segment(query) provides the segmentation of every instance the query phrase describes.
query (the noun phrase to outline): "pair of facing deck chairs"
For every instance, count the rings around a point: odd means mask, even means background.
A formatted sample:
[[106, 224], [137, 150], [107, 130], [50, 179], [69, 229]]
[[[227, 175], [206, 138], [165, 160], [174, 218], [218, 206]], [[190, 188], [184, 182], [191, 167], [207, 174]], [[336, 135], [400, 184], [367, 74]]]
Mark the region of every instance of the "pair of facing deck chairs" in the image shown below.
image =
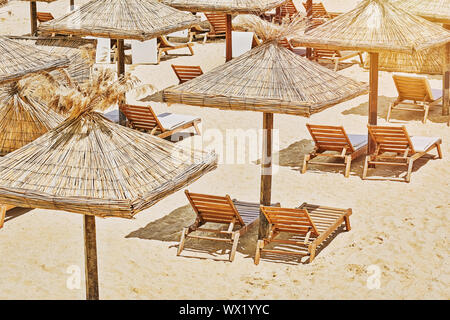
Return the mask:
[[[346, 227], [346, 231], [350, 230], [349, 216], [353, 213], [351, 209], [340, 209], [304, 203], [297, 208], [283, 208], [278, 205], [270, 206], [262, 206], [257, 203], [245, 202], [231, 199], [229, 195], [220, 196], [192, 193], [186, 189], [185, 193], [196, 215], [196, 220], [192, 225], [183, 229], [177, 253], [178, 257], [182, 253], [187, 238], [215, 241], [230, 244], [231, 248], [229, 256], [230, 263], [234, 260], [240, 237], [258, 223], [261, 211], [269, 222], [270, 230], [267, 236], [257, 242], [254, 263], [258, 264], [263, 253], [294, 255], [304, 256], [302, 252], [278, 249], [266, 249], [270, 243], [293, 245], [308, 251], [310, 263], [315, 257], [317, 247], [344, 223]], [[282, 234], [290, 234], [296, 236], [295, 240], [285, 240], [277, 237]], [[199, 231], [222, 236], [220, 237], [205, 236], [192, 234]], [[219, 228], [203, 227], [208, 223], [220, 224]], [[225, 225], [226, 229], [221, 228]]]
[[[376, 126], [368, 125], [369, 135], [375, 144], [375, 151], [366, 156], [362, 179], [368, 179], [367, 175], [369, 166], [384, 165], [407, 166], [407, 172], [405, 178], [400, 180], [410, 182], [413, 165], [414, 161], [428, 154], [431, 150], [436, 149], [437, 153], [437, 158], [442, 159], [442, 154], [440, 146], [442, 142], [441, 138], [433, 137], [410, 136], [407, 131], [405, 126], [400, 127], [390, 126]], [[345, 177], [349, 177], [351, 165], [352, 161], [362, 155], [367, 153], [368, 139], [368, 135], [354, 134], [347, 134], [342, 126], [327, 126], [307, 124], [307, 127], [314, 141], [315, 145], [314, 150], [305, 156], [301, 172], [305, 173], [309, 164], [315, 164], [333, 166], [345, 166]], [[310, 161], [317, 157], [325, 157], [344, 160], [344, 164], [333, 162], [324, 162]]]

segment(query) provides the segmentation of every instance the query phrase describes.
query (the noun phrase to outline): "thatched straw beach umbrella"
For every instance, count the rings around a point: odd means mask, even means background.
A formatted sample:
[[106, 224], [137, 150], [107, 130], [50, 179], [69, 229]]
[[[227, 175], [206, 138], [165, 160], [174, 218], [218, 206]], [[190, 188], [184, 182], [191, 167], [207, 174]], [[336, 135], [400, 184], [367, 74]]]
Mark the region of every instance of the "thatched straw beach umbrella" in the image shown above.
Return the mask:
[[[225, 110], [258, 111], [263, 113], [263, 127], [264, 131], [261, 179], [261, 205], [271, 205], [272, 163], [272, 146], [273, 114], [278, 113], [304, 116], [308, 117], [333, 105], [366, 93], [368, 89], [367, 85], [350, 79], [306, 59], [279, 45], [277, 41], [284, 38], [286, 31], [281, 29], [270, 31], [266, 22], [254, 17], [262, 23], [257, 29], [268, 34], [259, 34], [265, 43], [238, 57], [194, 79], [177, 86], [170, 87], [152, 97], [156, 100], [160, 99], [168, 103], [179, 103], [197, 106], [217, 108]], [[260, 225], [260, 237], [266, 233], [267, 222], [262, 215]]]
[[[389, 0], [363, 0], [356, 8], [333, 19], [303, 34], [293, 35], [292, 42], [298, 45], [329, 49], [354, 50], [367, 51], [370, 55], [370, 84], [369, 107], [369, 124], [377, 125], [378, 76], [378, 67], [379, 53], [386, 52], [394, 52], [412, 54], [424, 49], [442, 46], [450, 40], [450, 33], [441, 27], [426, 20], [396, 7]], [[373, 143], [369, 142], [369, 152], [373, 147]]]
[[226, 61], [230, 61], [232, 58], [232, 22], [231, 24], [232, 14], [260, 14], [283, 5], [283, 4], [289, 0], [161, 0], [161, 2], [180, 10], [195, 12], [217, 12], [226, 14], [227, 21], [226, 44]]
[[[411, 12], [433, 22], [444, 24], [444, 29], [450, 29], [450, 0], [396, 0], [395, 4], [406, 11]], [[447, 43], [445, 47], [443, 63], [443, 115], [450, 115], [450, 43]], [[450, 116], [447, 124], [450, 125]]]
[[[52, 21], [42, 24], [38, 29], [53, 33], [78, 35], [79, 36], [90, 36], [117, 39], [117, 47], [118, 51], [117, 64], [117, 71], [119, 76], [125, 73], [124, 39], [133, 39], [143, 41], [148, 40], [166, 34], [188, 28], [199, 23], [198, 19], [191, 14], [185, 13], [173, 8], [160, 3], [155, 0], [92, 0], [72, 12]], [[124, 116], [120, 111], [120, 123], [122, 124], [126, 121]]]
[[110, 71], [106, 70], [94, 76], [91, 80], [73, 89], [65, 89], [55, 97], [53, 106], [71, 109], [71, 115], [60, 125], [34, 141], [0, 159], [0, 202], [23, 207], [52, 209], [84, 214], [85, 249], [86, 261], [86, 287], [88, 299], [98, 299], [98, 282], [95, 225], [95, 216], [129, 218], [183, 187], [191, 183], [216, 167], [217, 157], [215, 153], [188, 150], [160, 138], [118, 125], [108, 120], [95, 110], [103, 110], [120, 99], [124, 93], [130, 89], [132, 82], [125, 77], [113, 82], [115, 75]]

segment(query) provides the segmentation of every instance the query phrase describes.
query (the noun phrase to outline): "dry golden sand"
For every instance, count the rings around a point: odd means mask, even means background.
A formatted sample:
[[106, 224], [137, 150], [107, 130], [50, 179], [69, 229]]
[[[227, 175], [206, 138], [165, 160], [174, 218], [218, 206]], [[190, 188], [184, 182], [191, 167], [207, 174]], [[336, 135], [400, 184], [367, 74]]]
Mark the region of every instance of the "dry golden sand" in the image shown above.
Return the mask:
[[[257, 228], [242, 237], [235, 261], [231, 263], [210, 259], [227, 259], [222, 246], [211, 243], [202, 243], [209, 255], [187, 250], [182, 255], [209, 258], [205, 259], [176, 257], [176, 246], [181, 229], [193, 221], [194, 215], [182, 191], [163, 200], [151, 208], [137, 215], [136, 220], [97, 219], [100, 292], [102, 299], [335, 299], [417, 299], [450, 299], [449, 248], [449, 179], [450, 131], [438, 109], [431, 111], [429, 123], [422, 125], [419, 114], [395, 113], [393, 120], [405, 124], [412, 135], [438, 136], [443, 138], [443, 160], [417, 161], [410, 184], [398, 182], [361, 180], [362, 160], [354, 162], [350, 179], [345, 179], [342, 173], [326, 167], [313, 167], [302, 176], [297, 169], [312, 143], [304, 123], [343, 124], [348, 132], [366, 132], [368, 96], [362, 96], [329, 109], [308, 119], [284, 115], [275, 115], [275, 128], [279, 130], [279, 169], [273, 177], [273, 200], [290, 207], [306, 202], [353, 209], [351, 233], [341, 232], [319, 252], [312, 264], [280, 263], [264, 260], [256, 267], [253, 262]], [[79, 266], [83, 278], [84, 266], [82, 215], [39, 209], [29, 210], [16, 208], [7, 215], [5, 226], [0, 232], [0, 299], [84, 299], [84, 280], [79, 290], [67, 289], [68, 269], [71, 265]], [[260, 168], [254, 161], [244, 165], [223, 165], [189, 187], [191, 191], [215, 194], [228, 194], [241, 200], [258, 201]], [[161, 89], [177, 82], [170, 68], [171, 63], [200, 64], [205, 71], [223, 63], [223, 42], [203, 45], [195, 44], [195, 57], [179, 57], [164, 61], [158, 66], [127, 66], [128, 70]], [[263, 115], [257, 113], [225, 111], [179, 105], [168, 106], [152, 103], [157, 112], [167, 111], [202, 116], [202, 130], [217, 129], [224, 135], [228, 128], [260, 129]], [[20, 34], [28, 31], [28, 7], [26, 3], [14, 2], [0, 11], [13, 10], [11, 17], [0, 12], [1, 34]], [[396, 94], [391, 74], [382, 72], [380, 78], [379, 124], [384, 124], [387, 106]], [[367, 284], [371, 264], [381, 268], [380, 289], [369, 290]], [[368, 73], [356, 64], [339, 72], [359, 80], [368, 81]], [[38, 3], [38, 8], [48, 9], [57, 15], [65, 11], [68, 1], [62, 0], [50, 5]], [[331, 11], [340, 11], [340, 6], [350, 9], [356, 1], [325, 1]], [[189, 138], [179, 143], [186, 144], [209, 139], [205, 136]], [[440, 87], [440, 77], [429, 77], [432, 87]], [[390, 171], [379, 168], [376, 175], [385, 175]], [[197, 248], [199, 243], [190, 243], [188, 247]], [[401, 169], [394, 169], [395, 174], [401, 173]]]

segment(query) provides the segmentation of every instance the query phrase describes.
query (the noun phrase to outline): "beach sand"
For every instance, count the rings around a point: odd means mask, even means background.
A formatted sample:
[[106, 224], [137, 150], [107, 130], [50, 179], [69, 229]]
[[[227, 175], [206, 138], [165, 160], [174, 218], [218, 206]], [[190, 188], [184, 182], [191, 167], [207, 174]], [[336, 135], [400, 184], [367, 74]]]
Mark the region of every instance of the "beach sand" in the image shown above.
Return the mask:
[[[406, 125], [411, 135], [442, 137], [443, 160], [420, 160], [415, 163], [411, 183], [384, 181], [365, 181], [361, 180], [363, 157], [353, 163], [350, 178], [345, 179], [342, 172], [332, 167], [314, 166], [303, 175], [299, 171], [304, 155], [313, 148], [305, 123], [341, 125], [350, 133], [366, 133], [368, 96], [364, 95], [326, 110], [309, 118], [276, 114], [274, 124], [278, 137], [278, 165], [273, 177], [272, 200], [288, 207], [297, 206], [304, 202], [353, 209], [351, 232], [339, 232], [320, 251], [312, 263], [299, 263], [295, 261], [263, 259], [257, 267], [253, 262], [257, 233], [256, 227], [242, 237], [233, 263], [226, 262], [228, 247], [212, 242], [189, 242], [182, 258], [176, 256], [177, 246], [182, 228], [190, 224], [195, 217], [183, 192], [179, 191], [137, 215], [135, 220], [96, 219], [99, 268], [100, 295], [102, 299], [450, 299], [449, 232], [450, 131], [439, 107], [432, 110], [426, 125], [422, 124], [420, 114], [398, 112], [393, 115], [394, 122]], [[82, 215], [52, 210], [16, 208], [7, 213], [5, 225], [0, 231], [0, 299], [85, 299]], [[260, 153], [247, 151], [245, 164], [223, 164], [188, 187], [190, 191], [220, 195], [228, 194], [233, 198], [259, 202], [260, 167], [257, 162]], [[214, 147], [209, 141], [214, 134], [224, 136], [231, 129], [258, 130], [262, 127], [262, 113], [239, 112], [187, 106], [150, 103], [158, 113], [166, 111], [201, 116], [204, 135], [185, 138], [178, 144]], [[224, 62], [224, 42], [220, 43], [194, 44], [194, 57], [182, 56], [163, 60], [159, 66], [142, 65], [126, 67], [145, 83], [150, 83], [161, 89], [178, 82], [169, 64], [185, 64], [200, 65], [205, 72]], [[23, 34], [29, 32], [28, 3], [13, 2], [0, 10], [0, 34]], [[379, 84], [379, 124], [384, 124], [388, 105], [397, 96], [391, 73], [381, 72]], [[68, 1], [61, 0], [51, 4], [38, 3], [38, 10], [50, 11], [57, 17], [67, 10]], [[338, 72], [361, 81], [368, 81], [368, 73], [356, 64]], [[344, 11], [352, 8], [357, 1], [323, 0], [329, 11]], [[377, 168], [373, 173], [378, 176], [402, 174], [402, 168]], [[441, 88], [440, 76], [428, 76], [432, 87]], [[216, 151], [225, 157], [223, 148], [217, 143]], [[81, 282], [77, 289], [77, 275]], [[207, 252], [196, 252], [201, 247]]]

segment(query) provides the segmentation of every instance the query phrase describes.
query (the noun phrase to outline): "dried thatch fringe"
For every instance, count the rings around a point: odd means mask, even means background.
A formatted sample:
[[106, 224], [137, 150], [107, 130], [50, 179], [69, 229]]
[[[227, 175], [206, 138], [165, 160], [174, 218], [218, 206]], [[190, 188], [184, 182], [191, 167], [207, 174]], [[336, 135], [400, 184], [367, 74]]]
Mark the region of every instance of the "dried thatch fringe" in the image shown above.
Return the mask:
[[372, 52], [394, 51], [412, 54], [416, 51], [440, 46], [450, 41], [450, 32], [435, 24], [398, 8], [388, 0], [363, 0], [356, 8], [333, 19], [303, 34], [293, 35], [292, 41], [295, 45], [304, 46], [312, 46], [318, 48], [350, 50], [358, 50]]
[[[443, 59], [445, 51], [444, 47], [438, 47], [417, 52], [413, 55], [400, 53], [388, 52], [381, 53], [379, 56], [379, 69], [383, 71], [394, 72], [401, 72], [423, 74], [443, 74]], [[370, 56], [365, 61], [364, 66], [365, 70], [370, 68]]]
[[430, 21], [447, 24], [450, 23], [450, 1], [446, 0], [395, 0], [393, 3], [397, 6], [407, 11], [420, 16]]
[[369, 90], [367, 85], [350, 79], [295, 54], [286, 48], [278, 46], [276, 42], [270, 42], [257, 47], [239, 57], [232, 60], [194, 79], [180, 85], [168, 88], [163, 91], [163, 100], [169, 103], [176, 103], [224, 109], [243, 110], [300, 115], [307, 116], [320, 111], [327, 107], [344, 101], [365, 93]]
[[[66, 70], [70, 76], [71, 80], [79, 83], [88, 80], [90, 76], [90, 71], [92, 66], [95, 62], [96, 40], [94, 39], [68, 38], [46, 37], [7, 36], [7, 37], [16, 41], [35, 46], [37, 48], [47, 51], [52, 54], [63, 55], [69, 59], [70, 63]], [[63, 83], [67, 82], [65, 77], [61, 75], [61, 71], [54, 71], [50, 73], [59, 81]]]
[[4, 6], [8, 3], [8, 0], [0, 0], [0, 8]]
[[52, 33], [79, 35], [88, 35], [98, 37], [104, 37], [118, 39], [127, 39], [146, 40], [172, 32], [188, 28], [199, 23], [198, 19], [189, 13], [182, 12], [153, 0], [94, 0], [85, 4], [78, 9], [71, 12], [59, 18], [40, 25], [39, 30]]
[[180, 10], [196, 12], [211, 12], [234, 13], [261, 13], [283, 5], [288, 0], [161, 0], [161, 2], [165, 4]]
[[94, 110], [102, 110], [120, 101], [123, 97], [123, 93], [135, 85], [135, 80], [128, 75], [114, 82], [112, 70], [104, 70], [95, 75], [87, 82], [72, 88], [62, 88], [55, 95], [54, 101], [57, 108], [71, 112], [70, 117], [58, 126], [32, 142], [0, 159], [0, 202], [23, 207], [35, 207], [68, 211], [92, 215], [130, 218], [139, 211], [149, 207], [164, 197], [191, 183], [204, 174], [214, 169], [218, 163], [216, 154], [186, 149], [154, 136], [112, 123]]
[[47, 52], [25, 44], [19, 43], [2, 36], [0, 36], [0, 83], [11, 81], [15, 81], [30, 73], [42, 71], [51, 71], [68, 65], [69, 61], [67, 57], [59, 55], [50, 54]]

